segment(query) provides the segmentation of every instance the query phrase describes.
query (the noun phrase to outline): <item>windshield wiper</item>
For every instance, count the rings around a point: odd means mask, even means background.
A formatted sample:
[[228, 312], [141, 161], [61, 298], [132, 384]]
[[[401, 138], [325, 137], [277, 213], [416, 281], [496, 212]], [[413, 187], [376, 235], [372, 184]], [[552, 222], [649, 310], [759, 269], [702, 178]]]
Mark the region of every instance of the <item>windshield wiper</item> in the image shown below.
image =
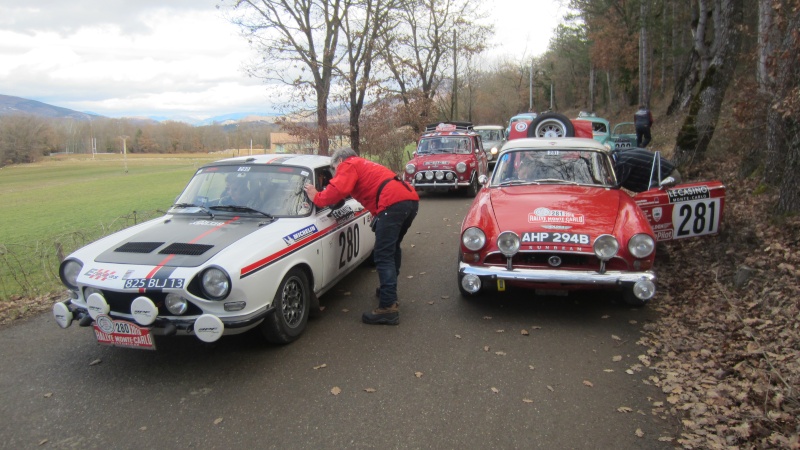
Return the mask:
[[508, 179], [498, 184], [502, 187], [505, 186], [518, 185], [535, 184], [539, 184], [538, 181], [525, 180], [521, 179]]
[[579, 183], [575, 182], [575, 181], [559, 179], [548, 178], [546, 179], [538, 179], [534, 181], [538, 183], [543, 182], [550, 182], [566, 184], [578, 185]]
[[256, 213], [264, 216], [270, 219], [275, 219], [271, 214], [246, 206], [232, 205], [220, 205], [210, 207], [211, 210], [218, 211], [244, 212], [249, 213]]
[[208, 210], [208, 209], [201, 205], [197, 205], [192, 203], [176, 203], [172, 205], [172, 208], [198, 208], [203, 212], [213, 217], [213, 213]]

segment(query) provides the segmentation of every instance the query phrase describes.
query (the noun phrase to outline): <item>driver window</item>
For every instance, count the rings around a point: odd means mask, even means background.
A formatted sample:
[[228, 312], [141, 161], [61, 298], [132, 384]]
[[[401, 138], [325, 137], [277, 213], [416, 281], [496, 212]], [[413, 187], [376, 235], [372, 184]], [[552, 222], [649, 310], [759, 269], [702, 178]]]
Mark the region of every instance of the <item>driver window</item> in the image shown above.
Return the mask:
[[325, 167], [316, 170], [315, 177], [315, 188], [319, 191], [323, 190], [329, 183], [333, 177], [332, 172], [329, 167]]

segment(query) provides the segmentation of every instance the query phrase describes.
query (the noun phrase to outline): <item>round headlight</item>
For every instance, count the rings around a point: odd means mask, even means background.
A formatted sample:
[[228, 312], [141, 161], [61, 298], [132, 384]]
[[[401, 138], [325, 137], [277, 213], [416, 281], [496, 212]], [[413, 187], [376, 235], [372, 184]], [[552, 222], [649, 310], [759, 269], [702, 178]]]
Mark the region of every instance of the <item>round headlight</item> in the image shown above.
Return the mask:
[[520, 241], [519, 236], [515, 233], [510, 231], [506, 231], [499, 234], [497, 241], [497, 245], [500, 250], [506, 257], [510, 257], [514, 255], [519, 251], [520, 245]]
[[230, 280], [226, 273], [220, 269], [215, 267], [211, 267], [203, 272], [201, 278], [201, 285], [204, 295], [213, 300], [220, 300], [226, 297], [230, 290], [231, 285]]
[[434, 172], [430, 171], [426, 171], [425, 174], [425, 178], [428, 180], [432, 180], [434, 177]]
[[497, 154], [499, 151], [500, 150], [496, 147], [492, 147], [490, 151], [491, 154], [493, 155], [497, 155]]
[[462, 161], [462, 162], [457, 163], [456, 168], [456, 169], [459, 173], [463, 173], [467, 170], [467, 166], [465, 162]]
[[59, 273], [62, 283], [67, 287], [71, 289], [77, 289], [77, 278], [79, 275], [83, 265], [79, 262], [75, 260], [66, 260], [61, 264]]
[[174, 315], [181, 315], [185, 313], [188, 309], [188, 301], [184, 298], [178, 294], [174, 293], [168, 293], [165, 299], [165, 305], [168, 311]]
[[452, 172], [448, 171], [446, 174], [446, 178], [448, 181], [452, 181], [454, 178], [454, 174]]
[[655, 246], [653, 238], [646, 234], [636, 234], [628, 241], [628, 250], [635, 258], [645, 258], [653, 253]]
[[615, 256], [619, 248], [618, 240], [611, 235], [601, 235], [594, 241], [594, 251], [597, 257], [602, 260], [607, 260]]
[[424, 176], [423, 172], [418, 172], [415, 177], [418, 181], [422, 180]]
[[486, 240], [484, 232], [478, 228], [474, 227], [469, 227], [471, 228], [466, 229], [462, 235], [462, 242], [464, 246], [468, 249], [472, 251], [477, 251], [484, 247]]
[[414, 174], [415, 170], [415, 165], [410, 163], [406, 165], [405, 169], [406, 173], [411, 174], [409, 175]]
[[435, 174], [435, 178], [440, 181], [444, 179], [444, 172], [442, 171], [436, 171]]

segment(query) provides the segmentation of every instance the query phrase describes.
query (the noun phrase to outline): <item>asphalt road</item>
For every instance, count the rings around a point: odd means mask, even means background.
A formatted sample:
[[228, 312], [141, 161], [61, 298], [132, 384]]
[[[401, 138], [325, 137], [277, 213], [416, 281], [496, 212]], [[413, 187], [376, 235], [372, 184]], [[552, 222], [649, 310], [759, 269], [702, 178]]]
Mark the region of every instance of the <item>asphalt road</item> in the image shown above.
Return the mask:
[[401, 319], [400, 326], [364, 326], [360, 321], [361, 312], [374, 307], [377, 276], [370, 267], [359, 268], [320, 300], [325, 309], [296, 343], [281, 347], [265, 345], [248, 335], [228, 337], [210, 345], [193, 338], [157, 340], [158, 352], [101, 347], [87, 328], [60, 329], [48, 314], [0, 330], [0, 448], [398, 448], [655, 449], [675, 447], [681, 424], [652, 411], [666, 397], [646, 380], [655, 373], [641, 366], [639, 358], [647, 349], [637, 344], [643, 326], [656, 317], [651, 308], [629, 309], [608, 295], [594, 294], [563, 298], [536, 298], [526, 291], [511, 291], [477, 301], [460, 299], [456, 281], [456, 252], [460, 224], [471, 199], [441, 195], [424, 195], [419, 215], [403, 244], [404, 254], [400, 283]]

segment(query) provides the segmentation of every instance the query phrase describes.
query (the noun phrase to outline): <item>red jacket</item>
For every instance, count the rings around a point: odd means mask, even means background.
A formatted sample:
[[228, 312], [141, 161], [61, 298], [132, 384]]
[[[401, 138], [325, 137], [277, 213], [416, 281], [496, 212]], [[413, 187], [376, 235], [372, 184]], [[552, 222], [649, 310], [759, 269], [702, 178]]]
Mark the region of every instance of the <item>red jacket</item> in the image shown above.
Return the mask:
[[[319, 207], [330, 206], [345, 198], [349, 195], [358, 201], [375, 216], [390, 206], [401, 201], [411, 200], [418, 201], [419, 197], [413, 187], [401, 181], [395, 180], [396, 174], [389, 169], [379, 164], [360, 157], [349, 157], [338, 165], [335, 174], [325, 189], [316, 195], [314, 202]], [[377, 195], [382, 183], [387, 180], [392, 180], [385, 184], [378, 200]]]

